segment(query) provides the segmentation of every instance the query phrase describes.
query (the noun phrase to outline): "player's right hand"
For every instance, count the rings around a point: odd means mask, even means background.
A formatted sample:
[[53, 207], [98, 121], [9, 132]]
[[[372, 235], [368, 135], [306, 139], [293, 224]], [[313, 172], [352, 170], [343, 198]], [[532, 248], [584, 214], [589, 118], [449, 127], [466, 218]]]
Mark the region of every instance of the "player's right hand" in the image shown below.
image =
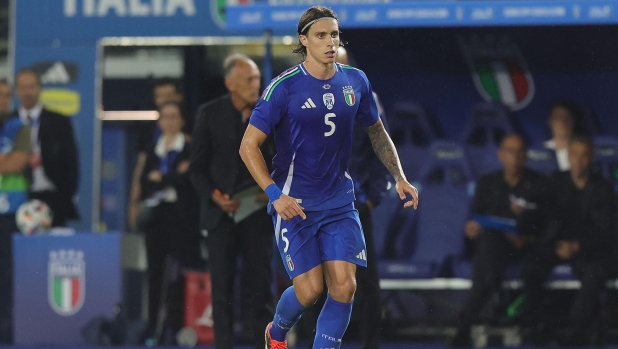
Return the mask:
[[286, 221], [290, 220], [296, 216], [300, 216], [304, 220], [307, 218], [304, 212], [304, 208], [299, 205], [296, 199], [284, 194], [282, 194], [279, 198], [273, 202], [273, 206], [281, 218]]

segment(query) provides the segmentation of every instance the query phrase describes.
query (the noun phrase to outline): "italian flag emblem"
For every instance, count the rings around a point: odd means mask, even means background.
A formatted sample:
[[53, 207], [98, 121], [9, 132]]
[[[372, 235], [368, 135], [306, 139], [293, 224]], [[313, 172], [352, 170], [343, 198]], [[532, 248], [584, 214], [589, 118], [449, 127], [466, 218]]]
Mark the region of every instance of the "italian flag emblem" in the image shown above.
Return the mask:
[[82, 251], [66, 250], [60, 250], [50, 252], [49, 271], [48, 276], [49, 280], [48, 295], [50, 305], [55, 312], [64, 316], [69, 316], [78, 312], [81, 308], [84, 302], [85, 282], [85, 265]]
[[356, 99], [353, 87], [351, 86], [344, 86], [343, 89], [344, 98], [346, 102], [347, 105], [352, 106], [355, 104]]
[[534, 82], [521, 53], [518, 47], [507, 38], [485, 37], [474, 37], [468, 40], [459, 37], [459, 42], [470, 70], [476, 88], [486, 101], [500, 103], [512, 110], [519, 110], [528, 105], [534, 96]]
[[80, 298], [80, 283], [78, 278], [60, 277], [56, 277], [54, 281], [54, 290], [53, 292], [54, 302], [56, 306], [62, 309], [66, 312], [70, 311], [72, 308], [76, 307]]

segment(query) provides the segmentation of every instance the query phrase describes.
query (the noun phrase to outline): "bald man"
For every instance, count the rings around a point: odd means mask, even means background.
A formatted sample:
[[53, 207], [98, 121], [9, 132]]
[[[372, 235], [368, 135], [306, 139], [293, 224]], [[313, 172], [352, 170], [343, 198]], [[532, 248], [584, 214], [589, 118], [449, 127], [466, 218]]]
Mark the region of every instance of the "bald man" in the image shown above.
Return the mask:
[[[457, 333], [450, 344], [455, 347], [471, 347], [470, 327], [479, 320], [480, 311], [501, 284], [505, 268], [511, 263], [522, 258], [536, 241], [546, 224], [546, 215], [549, 200], [548, 181], [544, 175], [525, 168], [526, 156], [526, 143], [520, 135], [507, 135], [502, 141], [497, 155], [502, 165], [502, 169], [484, 176], [478, 181], [471, 210], [473, 219], [466, 222], [464, 229], [468, 245], [473, 247], [472, 261], [473, 265], [472, 276], [472, 288], [461, 312]], [[509, 227], [501, 227], [487, 223], [495, 217], [515, 221], [516, 225]]]
[[[252, 298], [245, 303], [251, 305], [250, 314], [252, 321], [250, 328], [244, 328], [244, 333], [253, 340], [256, 348], [264, 348], [263, 331], [273, 316], [273, 297], [270, 290], [271, 278], [270, 265], [274, 232], [270, 217], [266, 210], [268, 198], [259, 188], [241, 159], [238, 150], [252, 110], [260, 97], [260, 72], [256, 64], [247, 56], [235, 54], [226, 58], [223, 65], [226, 87], [229, 93], [201, 106], [198, 111], [192, 136], [194, 146], [192, 151], [189, 169], [191, 180], [201, 199], [201, 227], [207, 234], [207, 243], [212, 284], [213, 312], [216, 349], [231, 349], [233, 345], [233, 304], [237, 257], [241, 255], [243, 262], [242, 287], [250, 287], [250, 292], [242, 292]], [[273, 142], [265, 142], [261, 149], [269, 164], [274, 152]]]

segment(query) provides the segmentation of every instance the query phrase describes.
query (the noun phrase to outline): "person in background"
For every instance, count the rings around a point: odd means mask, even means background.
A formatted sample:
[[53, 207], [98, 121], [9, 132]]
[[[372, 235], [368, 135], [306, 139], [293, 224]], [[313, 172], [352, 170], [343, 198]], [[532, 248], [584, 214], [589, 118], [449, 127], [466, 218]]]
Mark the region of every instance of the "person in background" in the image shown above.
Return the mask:
[[[136, 164], [133, 173], [130, 195], [130, 202], [128, 210], [128, 221], [129, 229], [135, 230], [139, 214], [141, 204], [140, 200], [141, 192], [140, 180], [146, 159], [146, 153], [148, 148], [161, 133], [156, 121], [140, 121], [139, 127], [138, 152]], [[156, 110], [159, 110], [162, 105], [169, 102], [177, 103], [182, 106], [184, 97], [176, 81], [170, 78], [162, 78], [155, 81], [152, 92], [152, 102]]]
[[[201, 259], [199, 245], [200, 238], [197, 223], [197, 198], [190, 182], [188, 172], [191, 141], [182, 131], [184, 120], [181, 106], [173, 102], [166, 102], [161, 105], [157, 122], [161, 133], [147, 149], [145, 162], [140, 180], [141, 198], [144, 203], [142, 218], [139, 223], [139, 229], [145, 233], [148, 265], [149, 301], [149, 327], [151, 331], [155, 328], [160, 305], [169, 300], [161, 300], [162, 283], [169, 280], [164, 280], [166, 259], [169, 255], [186, 267], [199, 268]], [[167, 323], [175, 330], [180, 329], [182, 323], [177, 317]], [[171, 309], [183, 308], [181, 304]]]
[[20, 205], [28, 200], [28, 183], [23, 173], [28, 165], [31, 151], [30, 136], [30, 128], [22, 123], [20, 119], [10, 117], [11, 95], [11, 85], [5, 80], [0, 80], [0, 344], [12, 344], [13, 290], [12, 235], [18, 231], [15, 219], [16, 212]]
[[[549, 198], [547, 188], [549, 184], [547, 178], [542, 174], [525, 168], [526, 156], [526, 144], [521, 136], [513, 134], [503, 138], [497, 155], [504, 168], [484, 176], [478, 182], [472, 206], [473, 217], [466, 224], [464, 229], [468, 246], [473, 245], [472, 264], [472, 288], [460, 313], [457, 333], [450, 343], [452, 347], [468, 347], [472, 345], [470, 335], [471, 326], [479, 320], [481, 310], [495, 292], [499, 290], [503, 278], [503, 274], [508, 264], [521, 259], [529, 253], [545, 225], [545, 217], [548, 208]], [[483, 219], [491, 217], [514, 220], [515, 224], [512, 231], [506, 231], [483, 225]]]
[[543, 284], [555, 266], [565, 263], [569, 264], [574, 274], [581, 281], [581, 286], [570, 309], [570, 325], [566, 332], [559, 335], [558, 340], [563, 344], [589, 346], [599, 313], [599, 299], [606, 276], [607, 262], [615, 252], [613, 232], [614, 204], [614, 194], [612, 186], [606, 179], [592, 172], [594, 148], [590, 139], [584, 136], [575, 136], [570, 141], [568, 151], [570, 170], [558, 173], [551, 177], [551, 202], [548, 226], [537, 249], [524, 264], [522, 275], [524, 283], [524, 293], [526, 301], [522, 317], [523, 325], [531, 333], [527, 337], [532, 341], [546, 338], [541, 328], [544, 318], [545, 310], [543, 306]]
[[[251, 339], [256, 348], [264, 348], [263, 329], [273, 316], [273, 298], [271, 288], [271, 263], [273, 240], [273, 229], [266, 207], [268, 199], [252, 177], [239, 155], [238, 150], [252, 111], [260, 96], [260, 72], [255, 62], [245, 55], [233, 54], [224, 59], [223, 68], [226, 88], [230, 92], [199, 107], [196, 117], [196, 122], [193, 134], [194, 146], [191, 156], [190, 174], [192, 182], [201, 199], [201, 226], [207, 233], [207, 245], [212, 286], [215, 345], [216, 349], [231, 349], [234, 344], [234, 314], [233, 310], [234, 286], [238, 256], [242, 256], [241, 294], [249, 296], [247, 313], [252, 322], [248, 328], [244, 328], [245, 335]], [[274, 147], [268, 141], [260, 150], [270, 160], [274, 154]]]
[[6, 79], [0, 79], [0, 114], [5, 118], [11, 114], [12, 91], [12, 87]]
[[77, 192], [79, 175], [78, 153], [71, 118], [46, 109], [39, 100], [42, 87], [39, 77], [33, 70], [27, 68], [19, 71], [15, 76], [16, 92], [20, 105], [13, 115], [19, 118], [22, 123], [31, 127], [30, 138], [32, 155], [26, 172], [31, 179], [29, 198], [38, 199], [44, 202], [50, 207], [53, 214], [53, 227], [66, 227], [67, 220], [79, 218], [78, 210], [73, 200]]
[[581, 127], [581, 112], [579, 107], [572, 101], [565, 99], [558, 99], [551, 104], [549, 109], [550, 113], [547, 122], [551, 132], [552, 138], [544, 143], [544, 146], [555, 151], [559, 171], [564, 171], [569, 170], [570, 166], [569, 160], [568, 149], [571, 138], [577, 134], [583, 134], [583, 127]]

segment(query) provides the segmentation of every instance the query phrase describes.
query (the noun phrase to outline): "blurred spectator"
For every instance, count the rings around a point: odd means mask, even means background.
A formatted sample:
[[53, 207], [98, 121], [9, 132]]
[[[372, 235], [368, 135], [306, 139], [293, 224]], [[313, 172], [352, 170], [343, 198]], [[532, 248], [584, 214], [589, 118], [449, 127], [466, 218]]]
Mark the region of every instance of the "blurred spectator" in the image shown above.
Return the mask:
[[28, 164], [31, 150], [30, 137], [30, 128], [22, 123], [18, 118], [10, 118], [11, 85], [5, 80], [0, 80], [0, 343], [12, 343], [12, 337], [13, 281], [12, 254], [12, 234], [18, 231], [15, 220], [15, 212], [21, 204], [27, 201], [28, 189], [28, 183], [23, 173]]
[[[136, 164], [133, 173], [131, 190], [130, 195], [130, 202], [128, 214], [128, 223], [131, 230], [135, 230], [140, 204], [139, 199], [141, 196], [140, 180], [146, 159], [147, 150], [160, 135], [161, 131], [156, 121], [140, 121], [139, 125], [138, 146], [138, 154]], [[182, 105], [184, 97], [175, 79], [167, 78], [161, 78], [154, 82], [152, 94], [152, 102], [156, 110], [160, 110], [161, 106], [169, 102], [173, 102]], [[186, 131], [187, 126], [185, 121], [184, 127]]]
[[526, 303], [524, 311], [524, 325], [536, 331], [543, 320], [544, 310], [542, 306], [543, 292], [543, 284], [554, 267], [559, 264], [568, 263], [581, 283], [570, 313], [570, 328], [558, 337], [570, 345], [590, 345], [591, 334], [599, 314], [599, 298], [605, 278], [604, 261], [614, 253], [612, 231], [614, 208], [613, 190], [611, 184], [600, 176], [591, 172], [591, 166], [593, 162], [593, 145], [589, 138], [582, 136], [576, 136], [571, 139], [568, 156], [571, 167], [569, 171], [555, 174], [551, 182], [551, 195], [552, 201], [548, 227], [537, 250], [525, 264], [523, 274]]
[[544, 143], [544, 146], [555, 151], [559, 170], [564, 172], [570, 168], [568, 152], [568, 147], [571, 139], [574, 135], [585, 133], [581, 122], [582, 114], [580, 108], [573, 102], [567, 99], [559, 99], [550, 104], [550, 114], [547, 122], [550, 128], [552, 138]]
[[[358, 319], [361, 349], [379, 349], [381, 324], [381, 302], [378, 269], [378, 262], [373, 231], [372, 210], [380, 204], [387, 190], [388, 181], [391, 176], [374, 151], [369, 137], [363, 127], [355, 124], [352, 136], [352, 151], [348, 168], [353, 181], [356, 200], [354, 204], [358, 211], [365, 239], [367, 255], [367, 268], [356, 268], [357, 289], [355, 295], [352, 318]], [[318, 316], [326, 299], [326, 286], [324, 292], [313, 308], [305, 312], [305, 322], [314, 327]], [[349, 55], [345, 48], [338, 47], [336, 61], [343, 64], [349, 65]], [[388, 129], [387, 121], [384, 114], [384, 110], [374, 91], [374, 96], [378, 106], [380, 117], [384, 125]], [[312, 342], [314, 336], [310, 336]], [[311, 347], [314, 343], [309, 343]]]
[[[241, 292], [251, 298], [247, 303], [253, 306], [249, 309], [252, 326], [243, 330], [253, 341], [256, 348], [264, 348], [264, 329], [273, 316], [273, 298], [271, 292], [271, 271], [270, 266], [274, 234], [271, 218], [265, 209], [268, 199], [255, 182], [239, 155], [240, 143], [247, 126], [251, 111], [259, 99], [260, 73], [256, 64], [247, 56], [235, 54], [226, 58], [223, 65], [226, 85], [229, 93], [203, 105], [198, 110], [193, 134], [194, 146], [191, 156], [190, 174], [192, 182], [201, 199], [201, 225], [207, 232], [207, 242], [212, 283], [215, 348], [220, 349], [232, 349], [234, 340], [233, 317], [234, 283], [238, 255], [242, 255], [243, 269], [241, 284], [244, 290], [250, 287], [250, 292]], [[274, 152], [273, 140], [265, 142], [261, 150], [269, 164]]]
[[[529, 252], [544, 226], [546, 212], [548, 203], [547, 178], [543, 175], [524, 167], [526, 160], [526, 143], [520, 135], [509, 135], [502, 139], [498, 153], [498, 157], [503, 166], [502, 170], [483, 176], [478, 182], [472, 206], [472, 220], [467, 221], [464, 229], [468, 245], [474, 245], [473, 253], [472, 288], [461, 312], [458, 331], [451, 344], [453, 346], [471, 346], [470, 327], [479, 320], [480, 312], [495, 291], [499, 290], [506, 267]], [[512, 221], [511, 229], [488, 224], [499, 219], [508, 219]]]
[[20, 103], [19, 109], [15, 111], [14, 115], [31, 128], [30, 139], [32, 150], [32, 154], [27, 172], [31, 176], [30, 197], [47, 203], [53, 213], [53, 227], [65, 226], [68, 219], [78, 219], [79, 215], [73, 199], [77, 191], [79, 174], [78, 157], [71, 118], [48, 110], [41, 105], [39, 98], [42, 86], [38, 75], [30, 69], [21, 69], [16, 76], [16, 93]]
[[12, 93], [10, 85], [6, 79], [0, 79], [0, 113], [3, 117], [10, 115], [11, 111], [11, 105]]
[[[142, 190], [141, 197], [144, 203], [139, 222], [139, 229], [145, 233], [148, 265], [149, 295], [149, 324], [151, 331], [155, 327], [160, 304], [169, 300], [161, 300], [162, 283], [170, 281], [163, 279], [166, 256], [171, 256], [180, 261], [183, 266], [198, 267], [200, 263], [199, 234], [197, 223], [197, 198], [191, 185], [188, 173], [191, 143], [188, 137], [182, 131], [184, 123], [181, 106], [173, 102], [162, 103], [157, 123], [161, 133], [146, 151], [146, 159], [140, 180]], [[178, 331], [182, 322], [168, 324]]]

